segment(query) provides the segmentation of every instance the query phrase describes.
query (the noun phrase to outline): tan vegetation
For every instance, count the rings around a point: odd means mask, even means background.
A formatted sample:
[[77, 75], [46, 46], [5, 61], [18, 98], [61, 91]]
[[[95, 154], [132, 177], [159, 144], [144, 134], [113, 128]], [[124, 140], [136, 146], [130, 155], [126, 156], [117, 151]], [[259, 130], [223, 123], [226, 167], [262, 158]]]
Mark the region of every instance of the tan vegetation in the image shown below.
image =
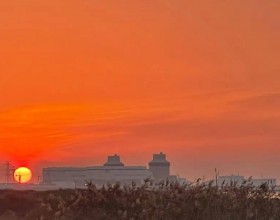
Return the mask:
[[97, 188], [92, 184], [89, 183], [87, 190], [63, 190], [42, 192], [26, 191], [12, 191], [6, 190], [0, 192], [0, 218], [5, 220], [14, 219], [33, 220], [37, 219], [44, 220], [53, 220], [57, 219], [68, 220], [74, 220], [105, 219], [103, 220], [125, 219], [134, 220], [139, 219], [143, 220], [147, 219], [151, 220], [155, 219], [170, 220], [184, 219], [213, 220], [276, 220], [280, 219], [280, 201], [278, 193], [268, 188], [266, 185], [256, 188], [245, 182], [240, 187], [235, 184], [228, 185], [218, 188], [211, 183], [206, 185], [198, 181], [193, 184], [187, 184], [182, 186], [177, 183], [163, 182], [155, 185], [148, 181], [144, 185], [140, 186], [133, 185], [122, 188], [119, 184], [113, 185], [108, 185], [101, 188]]

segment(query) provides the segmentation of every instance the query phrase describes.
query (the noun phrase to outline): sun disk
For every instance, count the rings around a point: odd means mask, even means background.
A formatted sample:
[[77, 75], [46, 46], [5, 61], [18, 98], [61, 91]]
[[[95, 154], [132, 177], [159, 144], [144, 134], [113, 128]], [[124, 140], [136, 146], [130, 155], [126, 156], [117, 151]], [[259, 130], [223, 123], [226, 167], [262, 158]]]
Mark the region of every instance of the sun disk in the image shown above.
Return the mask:
[[32, 174], [31, 170], [26, 167], [19, 167], [21, 168], [17, 168], [14, 173], [14, 178], [16, 182], [21, 183], [25, 183], [31, 180]]

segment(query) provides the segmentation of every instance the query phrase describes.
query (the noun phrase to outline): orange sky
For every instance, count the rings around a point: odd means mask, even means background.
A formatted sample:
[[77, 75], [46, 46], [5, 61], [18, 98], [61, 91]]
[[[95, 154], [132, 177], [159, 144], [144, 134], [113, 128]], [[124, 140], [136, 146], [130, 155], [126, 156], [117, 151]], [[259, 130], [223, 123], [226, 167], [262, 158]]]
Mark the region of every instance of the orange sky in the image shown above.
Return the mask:
[[8, 159], [15, 165], [26, 165], [35, 171], [34, 177], [39, 176], [42, 166], [75, 165], [93, 165], [102, 164], [108, 154], [119, 153], [126, 164], [147, 164], [154, 152], [164, 151], [172, 164], [172, 172], [192, 180], [197, 177], [212, 178], [215, 167], [223, 174], [239, 173], [248, 176], [276, 177], [280, 180], [278, 156], [280, 152], [280, 13], [280, 1], [247, 0], [212, 1], [158, 0], [153, 1], [143, 0], [60, 0], [1, 0], [0, 5], [0, 156], [2, 163]]

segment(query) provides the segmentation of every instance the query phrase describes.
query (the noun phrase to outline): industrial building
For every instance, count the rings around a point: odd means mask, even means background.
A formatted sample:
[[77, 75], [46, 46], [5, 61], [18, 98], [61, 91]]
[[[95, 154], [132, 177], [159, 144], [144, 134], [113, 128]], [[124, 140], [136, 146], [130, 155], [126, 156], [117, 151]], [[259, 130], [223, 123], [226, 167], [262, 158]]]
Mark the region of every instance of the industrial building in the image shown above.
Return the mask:
[[108, 160], [104, 164], [103, 166], [81, 167], [51, 167], [43, 169], [43, 184], [54, 184], [58, 186], [65, 187], [84, 187], [86, 182], [89, 181], [99, 186], [110, 183], [114, 183], [118, 182], [122, 184], [130, 184], [133, 182], [140, 184], [144, 183], [144, 180], [149, 178], [155, 180], [155, 181], [164, 180], [169, 178], [173, 180], [177, 176], [170, 176], [170, 162], [166, 160], [166, 155], [162, 153], [158, 154], [154, 154], [152, 161], [149, 162], [149, 167], [143, 166], [127, 166], [122, 163], [119, 155], [108, 156]]
[[262, 186], [260, 185], [265, 184], [269, 187], [272, 188], [276, 187], [277, 183], [275, 178], [268, 178], [262, 179], [264, 178], [259, 179], [253, 178], [246, 179], [244, 176], [236, 175], [232, 175], [228, 176], [219, 176], [217, 179], [217, 185], [220, 186], [224, 186], [234, 184], [241, 186], [242, 184], [246, 184], [256, 187]]

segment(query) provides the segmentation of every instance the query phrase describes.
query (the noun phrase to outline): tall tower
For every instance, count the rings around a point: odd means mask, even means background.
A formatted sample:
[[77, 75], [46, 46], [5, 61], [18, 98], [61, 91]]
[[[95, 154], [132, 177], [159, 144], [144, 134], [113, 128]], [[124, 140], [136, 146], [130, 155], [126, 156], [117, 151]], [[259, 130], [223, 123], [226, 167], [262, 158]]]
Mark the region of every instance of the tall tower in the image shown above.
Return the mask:
[[14, 183], [15, 179], [14, 178], [14, 173], [16, 169], [15, 168], [10, 162], [11, 161], [7, 161], [5, 164], [5, 180], [6, 184]]
[[170, 162], [166, 160], [166, 155], [161, 152], [159, 153], [161, 154], [153, 154], [153, 159], [150, 163], [149, 161], [149, 168], [153, 174], [154, 178], [157, 179], [163, 180], [167, 179], [170, 175]]

